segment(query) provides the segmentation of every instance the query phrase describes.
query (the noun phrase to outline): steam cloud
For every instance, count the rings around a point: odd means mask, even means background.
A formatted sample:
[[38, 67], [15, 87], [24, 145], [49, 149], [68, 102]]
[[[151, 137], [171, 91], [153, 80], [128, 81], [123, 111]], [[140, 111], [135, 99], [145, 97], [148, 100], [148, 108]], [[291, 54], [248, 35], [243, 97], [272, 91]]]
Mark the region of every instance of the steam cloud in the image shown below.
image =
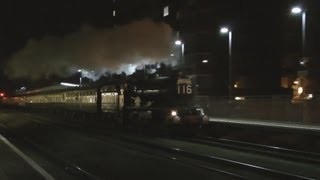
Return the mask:
[[141, 21], [137, 21], [127, 25], [119, 26], [109, 29], [97, 29], [88, 25], [84, 26], [77, 32], [61, 37], [55, 37], [51, 36], [38, 40], [30, 39], [25, 47], [12, 56], [6, 67], [6, 73], [12, 78], [29, 77], [27, 78], [36, 79], [42, 76], [54, 74], [61, 76], [66, 76], [76, 72], [79, 69], [84, 69], [101, 73], [106, 71], [131, 73], [132, 69], [139, 65], [147, 63], [164, 62], [168, 61], [171, 49], [172, 41], [172, 33], [169, 25], [162, 23], [156, 23], [147, 19]]

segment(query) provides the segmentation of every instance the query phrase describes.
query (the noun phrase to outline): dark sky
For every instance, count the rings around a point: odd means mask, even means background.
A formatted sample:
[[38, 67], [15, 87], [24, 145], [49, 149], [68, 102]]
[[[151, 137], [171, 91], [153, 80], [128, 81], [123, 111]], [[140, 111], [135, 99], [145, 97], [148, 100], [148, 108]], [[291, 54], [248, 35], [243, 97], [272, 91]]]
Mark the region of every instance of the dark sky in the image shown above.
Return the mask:
[[[128, 3], [128, 11], [126, 6], [121, 7], [123, 14], [128, 14], [122, 19], [117, 19], [117, 26], [112, 28], [114, 18], [112, 16], [113, 2], [111, 0], [107, 1], [40, 1], [11, 1], [6, 2], [2, 7], [3, 17], [0, 36], [1, 40], [0, 44], [1, 46], [0, 54], [2, 70], [7, 71], [11, 69], [4, 65], [16, 66], [14, 74], [32, 74], [32, 72], [36, 72], [49, 70], [54, 71], [59, 75], [63, 74], [62, 64], [74, 69], [83, 68], [89, 68], [96, 70], [96, 66], [108, 66], [109, 70], [115, 70], [115, 65], [130, 64], [138, 63], [137, 59], [146, 62], [153, 62], [162, 60], [165, 56], [170, 54], [168, 44], [172, 35], [170, 26], [163, 23], [154, 23], [149, 19], [145, 19], [151, 11], [137, 11], [137, 7], [144, 4], [140, 1], [132, 6]], [[9, 83], [5, 81], [6, 77], [0, 71], [0, 89], [6, 89], [11, 88], [13, 83]], [[103, 59], [109, 59], [108, 64], [102, 64]], [[78, 67], [72, 67], [71, 62], [77, 62]], [[153, 6], [150, 2], [145, 1], [149, 8]], [[49, 63], [44, 63], [40, 61], [52, 61]], [[138, 22], [131, 22], [128, 20], [135, 20]], [[68, 59], [68, 61], [63, 62], [64, 59]], [[32, 70], [30, 66], [35, 66]]]
[[[84, 1], [78, 0], [67, 0], [63, 1], [55, 0], [30, 1], [12, 0], [5, 0], [1, 2], [0, 16], [1, 14], [0, 35], [0, 73], [0, 89], [11, 89], [16, 83], [7, 80], [8, 77], [3, 74], [3, 67], [13, 55], [25, 47], [31, 38], [32, 39], [41, 41], [44, 37], [60, 37], [62, 38], [78, 31], [82, 26], [86, 24], [97, 29], [108, 29], [112, 23], [112, 17], [110, 13], [112, 8], [112, 1], [105, 1], [101, 0], [97, 1], [88, 0]], [[299, 25], [300, 19], [296, 17], [291, 17], [289, 11], [291, 5], [304, 3], [308, 11], [308, 21], [307, 32], [311, 55], [315, 53], [315, 57], [319, 58], [320, 47], [319, 43], [320, 25], [320, 5], [319, 0], [307, 0], [303, 1], [289, 0], [282, 0], [260, 1], [254, 0], [250, 1], [246, 0], [212, 0], [222, 14], [217, 16], [218, 22], [227, 21], [233, 25], [238, 27], [237, 35], [240, 40], [242, 48], [247, 49], [258, 44], [259, 40], [262, 35], [265, 40], [264, 46], [272, 46], [271, 39], [280, 38], [283, 40], [276, 42], [283, 42], [280, 47], [279, 51], [286, 53], [298, 50], [299, 44], [298, 40], [299, 36]], [[153, 10], [145, 11], [146, 7], [153, 7], [151, 1], [136, 0], [132, 0], [128, 7], [136, 6], [136, 10], [140, 7], [142, 11], [130, 11], [132, 13], [139, 17], [147, 16]], [[273, 31], [269, 29], [265, 31], [261, 30], [267, 20], [275, 23], [266, 22], [275, 26]], [[261, 31], [255, 34], [254, 27], [259, 27]], [[265, 15], [269, 11], [270, 19]], [[148, 2], [147, 6], [141, 2]], [[248, 40], [247, 46], [244, 42]], [[278, 34], [280, 28], [281, 34]], [[239, 47], [238, 51], [241, 51]]]
[[76, 31], [82, 23], [89, 23], [95, 25], [103, 25], [106, 18], [102, 17], [108, 17], [105, 10], [108, 10], [107, 3], [102, 3], [106, 1], [85, 1], [87, 2], [74, 0], [62, 1], [54, 1], [50, 0], [38, 1], [32, 1], [9, 0], [5, 1], [1, 1], [3, 5], [1, 6], [3, 15], [3, 19], [1, 28], [2, 34], [1, 38], [6, 43], [1, 45], [5, 48], [1, 55], [5, 57], [18, 49], [23, 47], [29, 38], [41, 38], [47, 35], [61, 36]]

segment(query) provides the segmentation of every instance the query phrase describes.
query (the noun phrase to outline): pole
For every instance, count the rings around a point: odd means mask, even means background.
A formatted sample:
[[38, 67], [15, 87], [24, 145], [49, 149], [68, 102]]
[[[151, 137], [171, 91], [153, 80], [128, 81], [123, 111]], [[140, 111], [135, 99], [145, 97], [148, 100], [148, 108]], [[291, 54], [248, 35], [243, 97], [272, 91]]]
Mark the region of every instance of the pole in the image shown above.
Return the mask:
[[229, 78], [229, 89], [228, 87], [229, 93], [229, 98], [231, 98], [232, 92], [232, 31], [229, 31], [229, 76], [228, 74]]
[[304, 58], [306, 51], [305, 53], [306, 49], [306, 11], [304, 10], [302, 14], [302, 55]]
[[80, 77], [79, 82], [80, 88], [82, 85], [82, 70], [80, 73]]
[[185, 66], [184, 65], [184, 43], [182, 43], [181, 46], [181, 67]]

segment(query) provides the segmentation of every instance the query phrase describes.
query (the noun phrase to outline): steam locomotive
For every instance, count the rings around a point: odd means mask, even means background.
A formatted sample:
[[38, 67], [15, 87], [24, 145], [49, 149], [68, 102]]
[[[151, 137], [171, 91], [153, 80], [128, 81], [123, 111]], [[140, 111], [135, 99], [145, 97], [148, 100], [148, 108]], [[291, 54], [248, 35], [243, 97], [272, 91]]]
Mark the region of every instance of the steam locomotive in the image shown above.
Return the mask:
[[45, 110], [49, 109], [60, 110], [79, 113], [90, 113], [96, 114], [108, 121], [115, 121], [121, 124], [130, 126], [131, 125], [186, 125], [199, 127], [209, 122], [209, 118], [205, 114], [202, 108], [194, 104], [193, 100], [195, 87], [191, 78], [185, 77], [158, 77], [152, 79], [115, 81], [99, 85], [84, 87], [73, 87], [45, 88], [26, 92], [10, 98], [11, 104], [28, 107], [41, 108]]

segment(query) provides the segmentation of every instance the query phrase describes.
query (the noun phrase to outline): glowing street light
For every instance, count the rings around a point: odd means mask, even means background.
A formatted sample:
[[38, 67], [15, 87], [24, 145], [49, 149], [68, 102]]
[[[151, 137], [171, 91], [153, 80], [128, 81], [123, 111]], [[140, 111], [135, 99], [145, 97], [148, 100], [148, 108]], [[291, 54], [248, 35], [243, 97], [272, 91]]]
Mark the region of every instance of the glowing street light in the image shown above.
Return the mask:
[[206, 59], [201, 61], [203, 62], [201, 63], [208, 63], [208, 60]]
[[222, 27], [220, 30], [220, 32], [224, 34], [229, 32], [229, 29], [225, 27]]
[[229, 93], [229, 97], [231, 97], [232, 85], [233, 87], [232, 80], [232, 32], [229, 28], [225, 27], [221, 27], [223, 28], [220, 28], [220, 33], [224, 34], [228, 34], [229, 38], [229, 53], [228, 51], [229, 59], [229, 69], [228, 73], [229, 72], [228, 76], [229, 78], [228, 87]]
[[302, 9], [299, 7], [293, 7], [291, 10], [292, 13], [294, 14], [298, 14], [302, 12]]
[[175, 43], [177, 45], [181, 45], [182, 43], [182, 41], [180, 40], [176, 40]]

